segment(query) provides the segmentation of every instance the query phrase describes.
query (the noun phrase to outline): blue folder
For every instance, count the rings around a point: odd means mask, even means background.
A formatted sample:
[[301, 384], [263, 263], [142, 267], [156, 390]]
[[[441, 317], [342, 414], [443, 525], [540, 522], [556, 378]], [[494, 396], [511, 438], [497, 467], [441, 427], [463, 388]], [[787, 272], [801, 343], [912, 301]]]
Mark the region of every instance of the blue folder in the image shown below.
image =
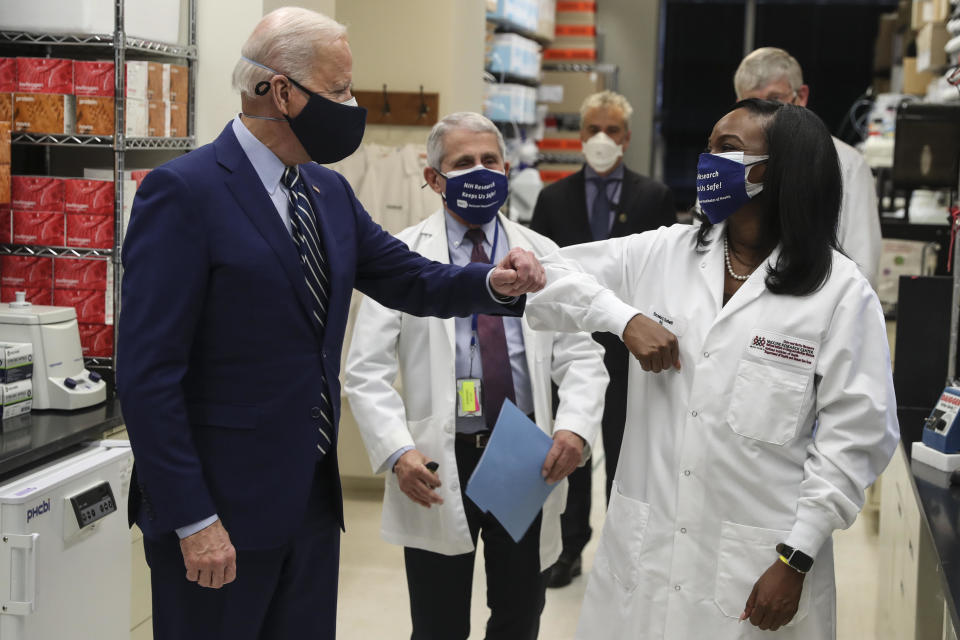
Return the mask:
[[515, 541], [519, 541], [530, 527], [550, 493], [557, 486], [548, 484], [541, 475], [542, 466], [553, 443], [552, 439], [545, 433], [510, 401], [506, 399], [484, 453], [468, 481], [466, 495], [481, 509], [494, 515]]

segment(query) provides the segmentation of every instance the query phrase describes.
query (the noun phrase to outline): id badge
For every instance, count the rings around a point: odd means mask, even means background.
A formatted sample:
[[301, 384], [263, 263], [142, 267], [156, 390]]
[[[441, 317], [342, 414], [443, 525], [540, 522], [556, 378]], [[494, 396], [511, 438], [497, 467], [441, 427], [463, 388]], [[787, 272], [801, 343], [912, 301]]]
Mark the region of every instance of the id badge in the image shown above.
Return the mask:
[[480, 417], [484, 414], [482, 412], [481, 395], [481, 380], [473, 378], [457, 379], [457, 417]]

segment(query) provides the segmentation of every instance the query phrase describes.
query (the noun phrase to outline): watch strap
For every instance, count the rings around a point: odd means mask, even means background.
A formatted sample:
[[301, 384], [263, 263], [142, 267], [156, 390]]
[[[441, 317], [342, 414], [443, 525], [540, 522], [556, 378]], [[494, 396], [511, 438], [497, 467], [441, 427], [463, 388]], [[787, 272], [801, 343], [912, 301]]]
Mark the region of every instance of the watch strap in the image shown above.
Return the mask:
[[775, 550], [780, 554], [780, 559], [786, 564], [797, 571], [803, 573], [809, 572], [813, 565], [814, 559], [799, 550], [789, 546], [784, 543], [778, 543]]

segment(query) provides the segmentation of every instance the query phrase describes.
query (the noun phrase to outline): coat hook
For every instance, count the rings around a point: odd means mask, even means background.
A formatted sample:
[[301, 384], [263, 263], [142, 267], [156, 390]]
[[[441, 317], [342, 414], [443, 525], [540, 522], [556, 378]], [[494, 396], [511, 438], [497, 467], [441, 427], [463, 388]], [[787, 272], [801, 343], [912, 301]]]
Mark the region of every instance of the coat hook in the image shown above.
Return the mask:
[[383, 103], [382, 116], [388, 116], [391, 114], [391, 110], [388, 98], [387, 85], [383, 83]]
[[420, 105], [419, 109], [418, 120], [421, 119], [426, 118], [429, 113], [429, 108], [426, 103], [424, 94], [423, 85], [420, 85]]

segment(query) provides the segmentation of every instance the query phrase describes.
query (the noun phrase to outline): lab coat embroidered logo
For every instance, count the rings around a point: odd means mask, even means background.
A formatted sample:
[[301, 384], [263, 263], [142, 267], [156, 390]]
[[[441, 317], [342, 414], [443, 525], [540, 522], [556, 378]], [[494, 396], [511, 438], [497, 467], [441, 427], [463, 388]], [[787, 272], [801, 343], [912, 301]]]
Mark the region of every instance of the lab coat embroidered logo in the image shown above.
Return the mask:
[[756, 349], [763, 350], [766, 345], [766, 338], [759, 336], [754, 336], [751, 346], [751, 348]]

